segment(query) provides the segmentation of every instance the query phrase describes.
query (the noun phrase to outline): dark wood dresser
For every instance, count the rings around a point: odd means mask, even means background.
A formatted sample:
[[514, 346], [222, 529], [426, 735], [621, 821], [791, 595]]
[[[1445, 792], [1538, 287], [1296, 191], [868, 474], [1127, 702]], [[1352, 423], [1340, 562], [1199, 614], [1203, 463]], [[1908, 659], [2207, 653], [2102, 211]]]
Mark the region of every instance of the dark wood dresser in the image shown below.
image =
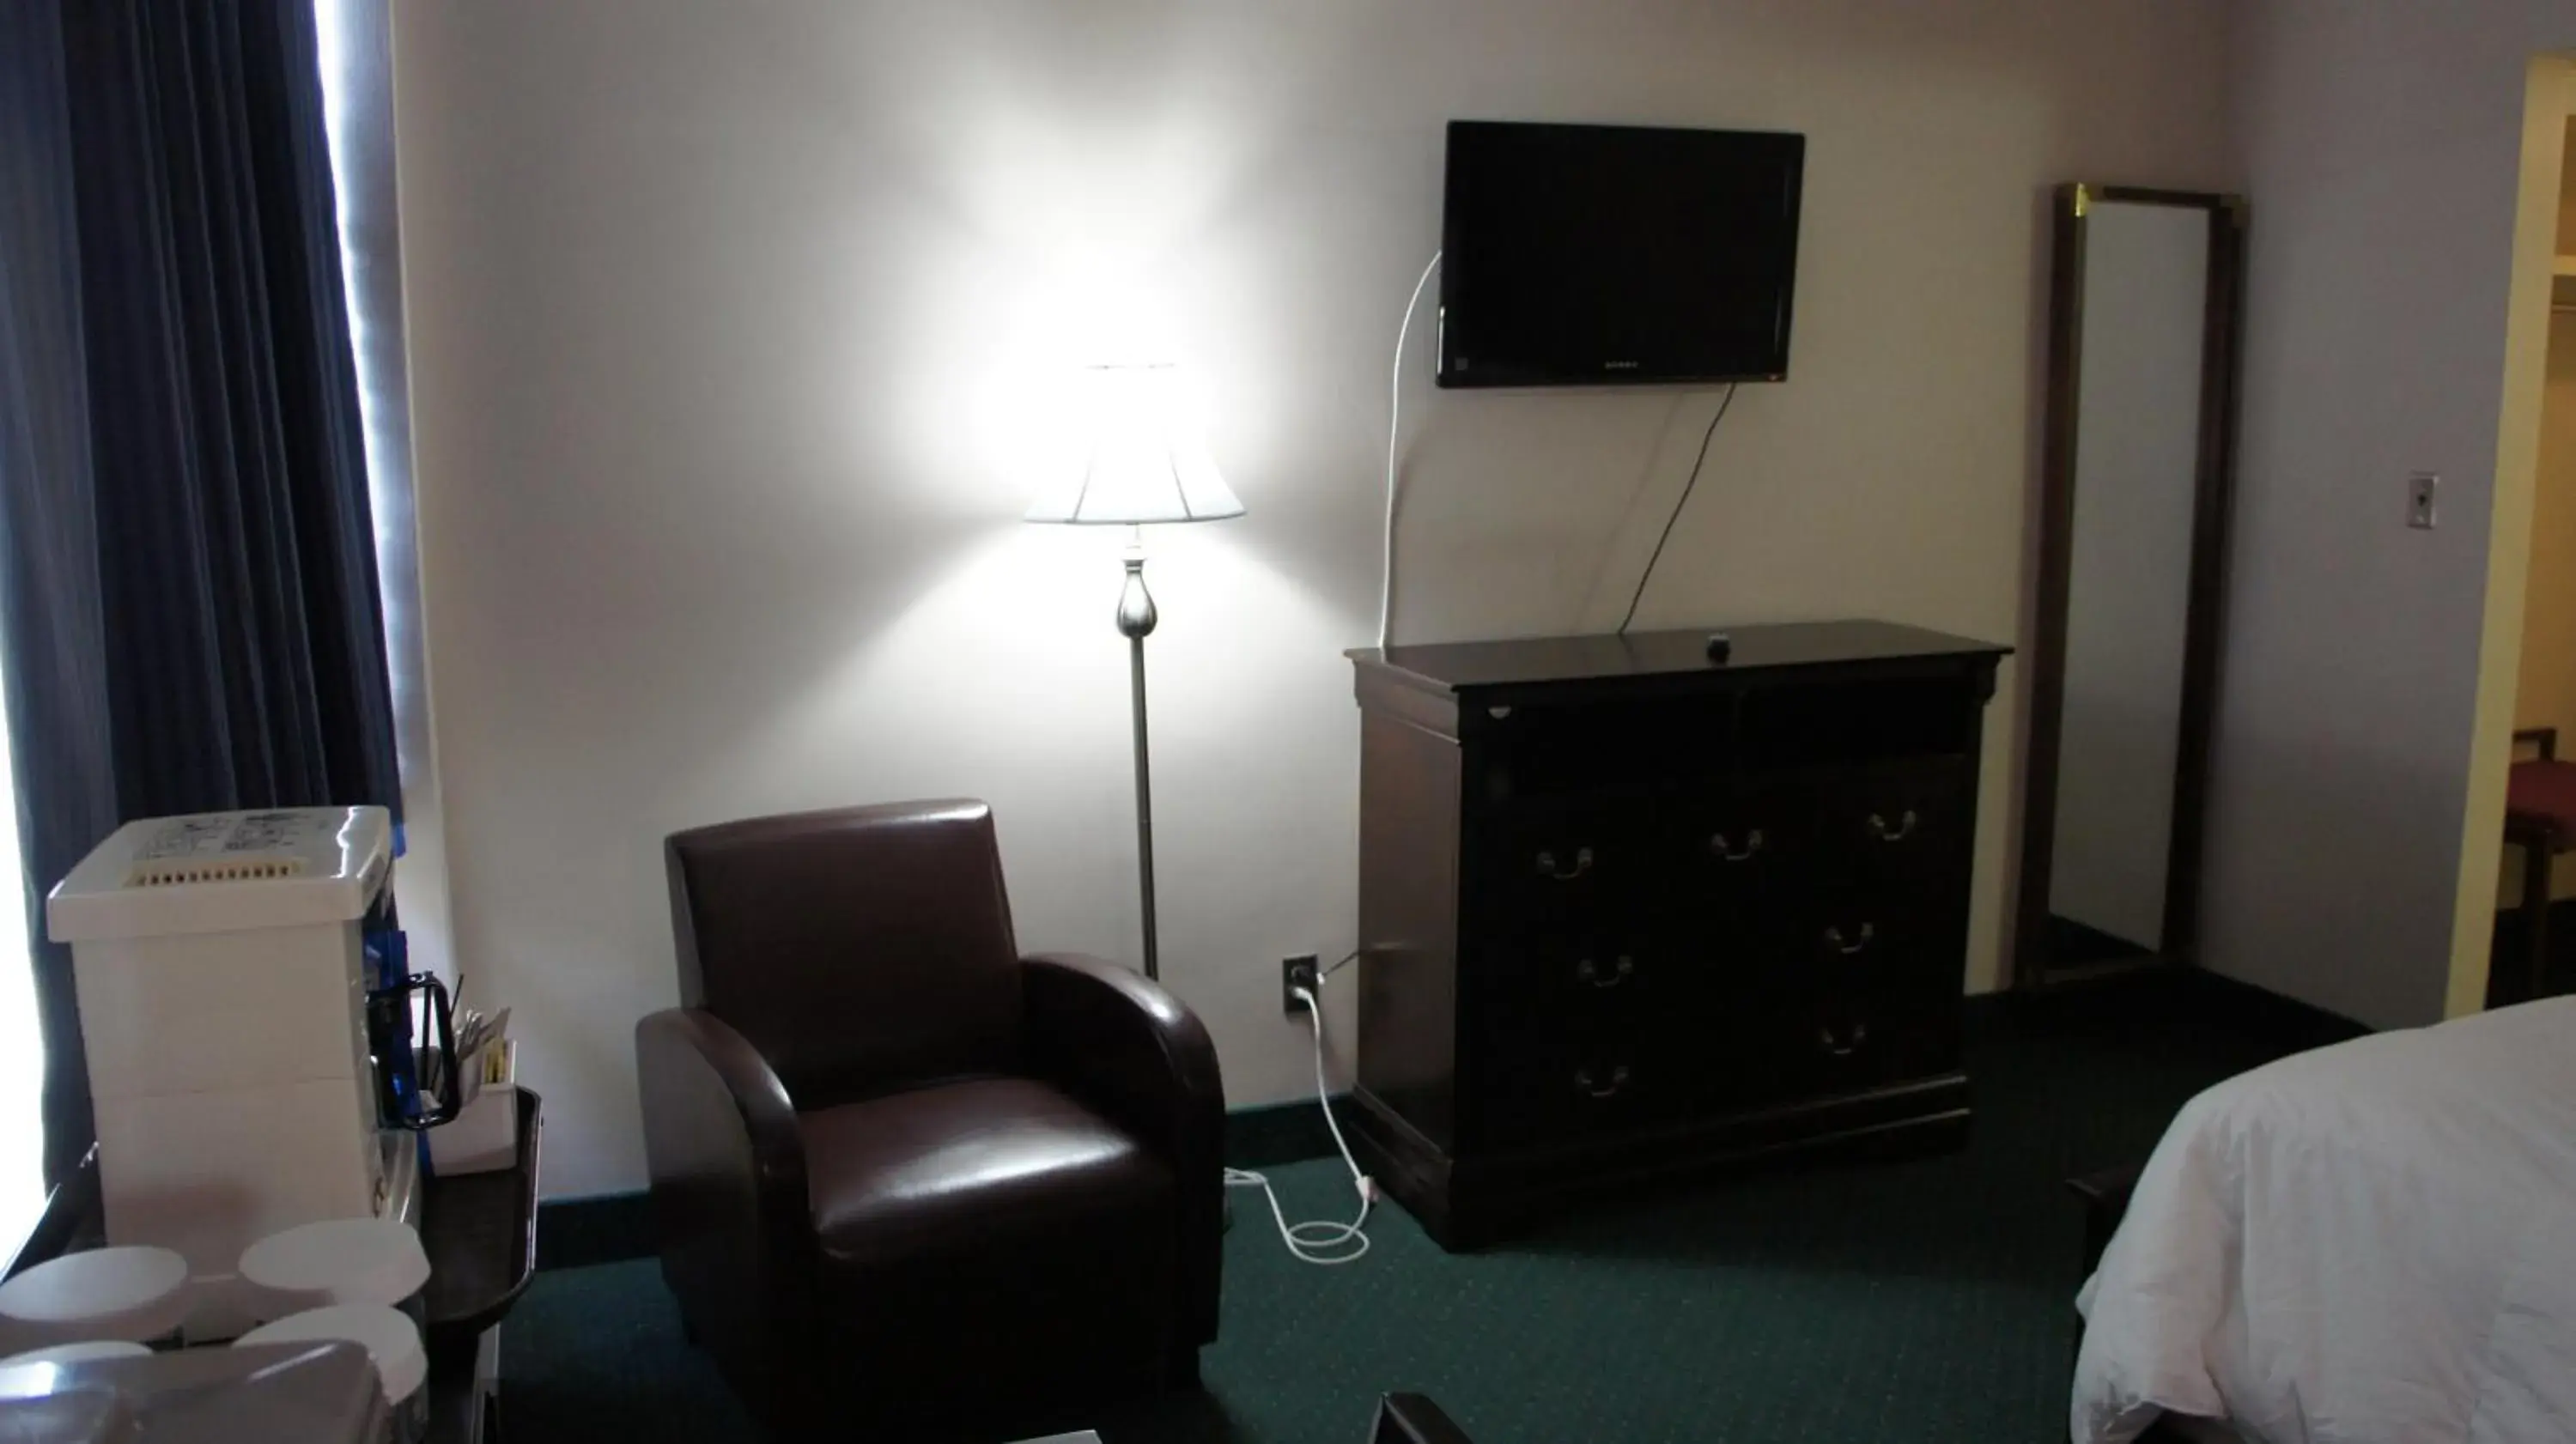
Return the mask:
[[1710, 661], [1704, 631], [1394, 647], [1351, 652], [1362, 719], [1359, 1020], [1353, 1139], [1363, 1165], [1447, 1248], [1473, 1247], [1574, 1198], [1754, 1154], [1833, 1143], [1939, 1144], [1964, 1138], [1969, 1111], [1959, 1033], [1982, 715], [2004, 647], [1875, 621], [1735, 628], [1728, 660]]

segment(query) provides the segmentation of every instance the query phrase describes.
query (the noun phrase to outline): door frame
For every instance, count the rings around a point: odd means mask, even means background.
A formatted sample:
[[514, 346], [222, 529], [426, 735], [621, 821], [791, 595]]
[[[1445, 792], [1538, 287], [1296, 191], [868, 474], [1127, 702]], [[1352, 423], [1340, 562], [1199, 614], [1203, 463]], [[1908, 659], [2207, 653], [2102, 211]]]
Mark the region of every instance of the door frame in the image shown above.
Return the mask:
[[2519, 680], [2546, 375], [2560, 195], [2570, 124], [2576, 122], [2576, 56], [2540, 55], [2527, 68], [2524, 141], [2514, 237], [2484, 603], [2451, 954], [2444, 1000], [2445, 1018], [2482, 1011], [2486, 1002], [2503, 847], [2502, 830]]

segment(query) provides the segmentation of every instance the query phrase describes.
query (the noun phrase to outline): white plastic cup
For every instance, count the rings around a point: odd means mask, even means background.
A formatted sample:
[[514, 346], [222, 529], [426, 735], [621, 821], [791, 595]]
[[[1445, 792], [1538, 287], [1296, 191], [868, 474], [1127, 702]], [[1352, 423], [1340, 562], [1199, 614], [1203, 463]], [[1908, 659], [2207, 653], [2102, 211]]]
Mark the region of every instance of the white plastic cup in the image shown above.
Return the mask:
[[421, 1332], [412, 1319], [394, 1308], [375, 1304], [343, 1304], [303, 1311], [255, 1328], [234, 1341], [235, 1346], [346, 1341], [363, 1345], [377, 1369], [380, 1385], [392, 1408], [397, 1444], [417, 1444], [426, 1434], [428, 1415], [427, 1379], [428, 1362]]
[[21, 1350], [80, 1341], [148, 1342], [172, 1336], [184, 1321], [193, 1301], [187, 1289], [189, 1270], [185, 1258], [173, 1250], [148, 1246], [119, 1246], [67, 1254], [37, 1266], [0, 1285], [0, 1346]]
[[253, 1317], [264, 1322], [300, 1312], [339, 1305], [375, 1305], [401, 1309], [417, 1326], [426, 1325], [420, 1296], [432, 1270], [415, 1229], [400, 1222], [369, 1217], [321, 1221], [281, 1231], [258, 1241], [242, 1254], [238, 1269]]

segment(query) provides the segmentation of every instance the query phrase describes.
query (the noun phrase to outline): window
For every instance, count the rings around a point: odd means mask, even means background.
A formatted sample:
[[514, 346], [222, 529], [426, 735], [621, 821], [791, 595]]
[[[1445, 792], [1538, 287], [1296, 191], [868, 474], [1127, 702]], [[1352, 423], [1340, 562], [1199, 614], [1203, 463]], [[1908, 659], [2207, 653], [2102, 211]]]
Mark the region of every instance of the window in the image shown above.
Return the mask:
[[317, 46], [339, 222], [341, 260], [364, 432], [381, 601], [403, 800], [402, 863], [396, 870], [397, 903], [414, 962], [451, 975], [441, 801], [432, 740], [410, 457], [409, 412], [393, 145], [389, 0], [314, 0]]

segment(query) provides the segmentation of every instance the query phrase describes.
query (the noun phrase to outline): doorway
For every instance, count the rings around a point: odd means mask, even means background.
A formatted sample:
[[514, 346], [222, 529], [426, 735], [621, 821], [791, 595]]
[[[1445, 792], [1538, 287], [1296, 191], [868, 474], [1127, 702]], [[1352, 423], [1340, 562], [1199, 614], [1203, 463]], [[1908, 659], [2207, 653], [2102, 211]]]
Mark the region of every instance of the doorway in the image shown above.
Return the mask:
[[2508, 778], [2504, 849], [2484, 1000], [2487, 1006], [2498, 1006], [2576, 988], [2576, 892], [2576, 836], [2562, 816], [2576, 793], [2576, 724], [2576, 115], [2564, 121], [2553, 240], [2546, 345], [2522, 615], [2522, 634], [2513, 710], [2513, 758]]

